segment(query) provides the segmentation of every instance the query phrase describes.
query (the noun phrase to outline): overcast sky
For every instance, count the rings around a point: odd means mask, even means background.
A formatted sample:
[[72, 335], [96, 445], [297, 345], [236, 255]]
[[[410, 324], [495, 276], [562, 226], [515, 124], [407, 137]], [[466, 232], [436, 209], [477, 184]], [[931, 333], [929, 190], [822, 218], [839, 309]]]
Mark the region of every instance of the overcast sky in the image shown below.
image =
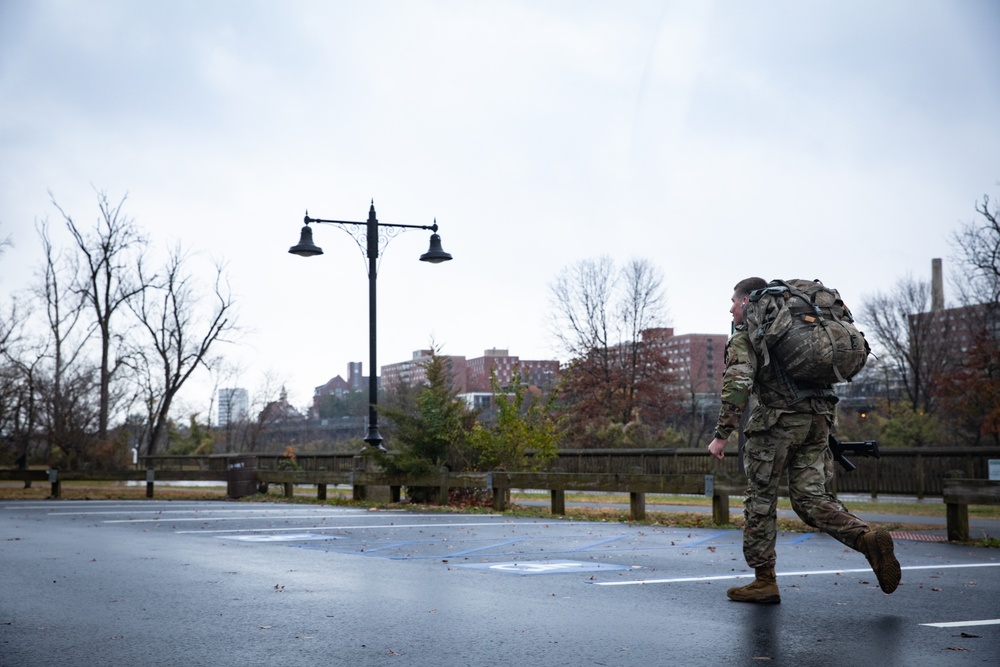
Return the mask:
[[[565, 358], [547, 329], [549, 285], [562, 268], [586, 258], [647, 259], [663, 271], [670, 323], [678, 333], [728, 333], [731, 287], [744, 276], [820, 278], [853, 304], [909, 275], [929, 280], [932, 257], [950, 258], [949, 236], [962, 223], [975, 219], [974, 205], [985, 193], [1000, 199], [1000, 4], [994, 0], [726, 1], [248, 1], [0, 0], [0, 237], [10, 235], [15, 245], [0, 257], [0, 303], [25, 285], [42, 258], [34, 227], [37, 220], [61, 221], [48, 192], [82, 224], [97, 220], [96, 189], [119, 201], [161, 248], [179, 239], [203, 260], [225, 259], [245, 334], [225, 355], [247, 369], [239, 383], [253, 391], [265, 372], [284, 380], [294, 405], [308, 404], [313, 389], [360, 359], [368, 370], [367, 281], [363, 256], [348, 234], [320, 225], [313, 236], [327, 254], [306, 260], [289, 254], [306, 209], [315, 217], [364, 221], [372, 199], [381, 222], [423, 225], [438, 221], [444, 248], [456, 259], [436, 266], [416, 261], [429, 243], [424, 231], [407, 231], [388, 244], [378, 276], [379, 364], [402, 361], [434, 340], [446, 353], [474, 357], [495, 346], [525, 358]], [[207, 400], [202, 381], [185, 398], [194, 408]]]

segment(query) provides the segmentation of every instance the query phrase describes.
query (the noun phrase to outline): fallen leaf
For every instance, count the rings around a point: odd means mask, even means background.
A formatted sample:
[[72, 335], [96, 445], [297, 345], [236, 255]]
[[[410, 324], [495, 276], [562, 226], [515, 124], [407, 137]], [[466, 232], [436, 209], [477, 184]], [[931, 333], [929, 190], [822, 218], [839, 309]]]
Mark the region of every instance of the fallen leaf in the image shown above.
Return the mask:
[[961, 634], [960, 632], [960, 637], [965, 638], [981, 638], [981, 636], [968, 633], [964, 632], [962, 632]]

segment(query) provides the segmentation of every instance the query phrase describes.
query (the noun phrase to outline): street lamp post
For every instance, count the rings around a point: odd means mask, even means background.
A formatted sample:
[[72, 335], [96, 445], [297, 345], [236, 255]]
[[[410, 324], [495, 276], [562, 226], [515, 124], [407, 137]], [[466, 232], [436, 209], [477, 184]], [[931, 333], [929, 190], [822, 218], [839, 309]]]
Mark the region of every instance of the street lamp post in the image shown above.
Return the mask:
[[379, 253], [396, 235], [407, 229], [423, 229], [432, 231], [429, 250], [420, 257], [420, 261], [435, 263], [451, 260], [452, 256], [442, 249], [440, 237], [437, 233], [438, 227], [435, 219], [433, 226], [379, 223], [372, 201], [367, 222], [340, 221], [311, 218], [306, 211], [299, 243], [289, 249], [289, 253], [305, 257], [323, 254], [323, 250], [313, 243], [310, 223], [321, 223], [337, 225], [352, 236], [368, 260], [369, 298], [369, 419], [365, 441], [368, 446], [379, 449], [384, 449], [378, 427], [377, 403], [378, 399], [376, 327], [376, 283]]

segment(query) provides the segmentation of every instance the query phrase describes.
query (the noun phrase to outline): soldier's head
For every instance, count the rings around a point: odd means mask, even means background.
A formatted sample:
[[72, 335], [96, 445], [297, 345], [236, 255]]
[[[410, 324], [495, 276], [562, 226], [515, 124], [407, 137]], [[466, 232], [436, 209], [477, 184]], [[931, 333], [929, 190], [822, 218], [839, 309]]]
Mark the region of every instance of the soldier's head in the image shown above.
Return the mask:
[[748, 301], [749, 295], [752, 291], [765, 288], [768, 284], [764, 279], [757, 277], [751, 277], [739, 281], [734, 287], [734, 292], [732, 298], [732, 305], [730, 309], [733, 319], [733, 324], [738, 326], [742, 323], [744, 314], [745, 307]]

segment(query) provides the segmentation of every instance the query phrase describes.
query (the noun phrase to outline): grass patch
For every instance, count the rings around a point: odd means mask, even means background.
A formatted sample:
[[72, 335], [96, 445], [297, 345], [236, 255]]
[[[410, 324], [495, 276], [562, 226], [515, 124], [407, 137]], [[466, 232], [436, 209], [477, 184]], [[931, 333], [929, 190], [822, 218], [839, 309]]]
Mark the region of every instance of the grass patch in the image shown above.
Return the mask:
[[[60, 500], [135, 500], [146, 499], [146, 484], [129, 486], [121, 482], [89, 482], [83, 483], [61, 482]], [[184, 487], [161, 485], [155, 485], [155, 499], [164, 500], [226, 500], [226, 486], [210, 487]], [[0, 500], [45, 500], [51, 498], [51, 485], [47, 482], [36, 482], [29, 488], [24, 488], [23, 482], [0, 484]]]
[[[939, 499], [930, 499], [923, 502], [852, 501], [845, 503], [850, 511], [857, 514], [895, 514], [911, 516], [921, 516], [946, 517], [946, 505]], [[705, 507], [711, 505], [711, 500], [706, 497], [685, 495], [681, 496], [647, 494], [646, 499], [647, 510], [654, 509], [658, 505], [689, 506]], [[589, 493], [585, 492], [568, 492], [566, 498], [567, 502], [580, 502], [602, 504], [628, 504], [628, 494]], [[969, 506], [969, 518], [1000, 519], [1000, 506]], [[513, 493], [511, 498], [525, 501], [546, 499], [548, 495], [536, 493]], [[742, 497], [732, 496], [729, 507], [742, 509]], [[792, 510], [789, 498], [779, 498], [779, 509]]]

